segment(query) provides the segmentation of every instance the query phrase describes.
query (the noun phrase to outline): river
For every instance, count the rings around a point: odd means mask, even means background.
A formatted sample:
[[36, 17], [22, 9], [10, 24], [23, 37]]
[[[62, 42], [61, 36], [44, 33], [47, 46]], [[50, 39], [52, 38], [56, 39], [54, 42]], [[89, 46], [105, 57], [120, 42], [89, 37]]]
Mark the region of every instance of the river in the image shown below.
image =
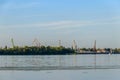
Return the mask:
[[[0, 70], [0, 80], [74, 80], [97, 80], [120, 80], [120, 67], [119, 69], [120, 63], [120, 56], [119, 54], [115, 54], [109, 55], [101, 54], [103, 55], [55, 55], [47, 56], [49, 55], [43, 56], [0, 56], [0, 67], [6, 67], [6, 69], [4, 70]], [[61, 69], [58, 68], [58, 71], [57, 69], [49, 70], [40, 69], [36, 70], [24, 70], [28, 67], [31, 67], [31, 69], [37, 67], [53, 67], [53, 68], [57, 66], [58, 67], [68, 67], [68, 69], [65, 68]], [[21, 67], [26, 68], [21, 70], [14, 69], [12, 70], [8, 68], [10, 67]], [[76, 66], [81, 68], [75, 69], [69, 69], [69, 67], [76, 67]], [[87, 68], [89, 67], [94, 67], [92, 68]], [[116, 67], [117, 65], [117, 68], [113, 68]], [[103, 68], [104, 66], [106, 68]], [[99, 68], [97, 68], [98, 66]], [[102, 68], [100, 68], [101, 66]], [[84, 67], [86, 68], [83, 68]]]

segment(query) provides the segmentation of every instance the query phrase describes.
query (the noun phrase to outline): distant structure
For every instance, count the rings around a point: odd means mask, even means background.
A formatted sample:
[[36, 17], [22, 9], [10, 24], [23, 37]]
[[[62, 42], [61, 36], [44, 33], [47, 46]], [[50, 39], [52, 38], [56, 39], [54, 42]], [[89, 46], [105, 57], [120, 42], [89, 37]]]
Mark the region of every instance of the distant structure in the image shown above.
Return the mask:
[[77, 51], [77, 45], [74, 39], [73, 42], [72, 48], [76, 51]]
[[96, 39], [94, 43], [93, 51], [96, 52]]
[[15, 48], [13, 37], [11, 40], [13, 48]]
[[39, 41], [37, 41], [39, 40], [35, 38], [32, 44], [37, 47], [41, 47], [41, 45]]
[[59, 47], [63, 46], [61, 44], [61, 40], [59, 40]]

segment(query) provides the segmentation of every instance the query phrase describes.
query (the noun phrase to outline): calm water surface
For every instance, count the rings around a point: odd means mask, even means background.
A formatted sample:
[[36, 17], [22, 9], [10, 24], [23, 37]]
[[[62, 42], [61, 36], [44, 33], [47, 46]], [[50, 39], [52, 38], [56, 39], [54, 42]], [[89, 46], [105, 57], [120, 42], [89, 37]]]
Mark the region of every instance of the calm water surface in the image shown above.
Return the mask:
[[0, 80], [120, 80], [120, 69], [108, 69], [104, 70], [100, 69], [102, 70], [96, 69], [98, 70], [52, 70], [48, 71], [50, 70], [46, 71], [0, 71]]
[[107, 55], [103, 54], [105, 55], [55, 55], [47, 56], [49, 55], [43, 56], [0, 56], [0, 67], [42, 67], [49, 66], [47, 67], [52, 66], [69, 66], [67, 67], [72, 66], [120, 66], [120, 56], [119, 54]]
[[[0, 67], [8, 67], [13, 66], [24, 67], [28, 67], [33, 66], [31, 67], [42, 66], [76, 66], [110, 66], [119, 66], [120, 64], [120, 55], [58, 55], [56, 56], [0, 56]], [[83, 70], [48, 70], [30, 71], [26, 71], [8, 70], [1, 70], [0, 73], [0, 80], [120, 80], [120, 69], [89, 69], [85, 69]]]

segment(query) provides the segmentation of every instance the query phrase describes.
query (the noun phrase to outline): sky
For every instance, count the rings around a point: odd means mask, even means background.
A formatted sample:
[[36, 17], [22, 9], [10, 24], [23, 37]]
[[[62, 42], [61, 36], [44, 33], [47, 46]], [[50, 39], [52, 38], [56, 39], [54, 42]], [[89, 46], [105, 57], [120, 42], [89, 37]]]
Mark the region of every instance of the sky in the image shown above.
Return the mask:
[[58, 44], [58, 40], [61, 40], [61, 45], [66, 46], [71, 46], [73, 42], [73, 40], [75, 40], [79, 48], [86, 47], [93, 47], [93, 46], [95, 39], [97, 43], [97, 48], [120, 48], [120, 38], [119, 33], [120, 35], [120, 0], [0, 0], [0, 46], [3, 47], [6, 45], [8, 46], [12, 46], [11, 42], [11, 38], [15, 39], [14, 40], [15, 45], [20, 46], [24, 46], [26, 45], [31, 46], [34, 40], [34, 39], [38, 39], [42, 46], [43, 45], [50, 45], [57, 46]]

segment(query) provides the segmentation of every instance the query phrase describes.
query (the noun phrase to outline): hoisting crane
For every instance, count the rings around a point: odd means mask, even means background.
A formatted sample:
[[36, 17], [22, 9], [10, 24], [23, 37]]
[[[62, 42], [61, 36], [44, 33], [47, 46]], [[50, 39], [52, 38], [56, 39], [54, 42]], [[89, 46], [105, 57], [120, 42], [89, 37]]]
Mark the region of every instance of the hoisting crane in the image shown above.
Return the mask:
[[72, 48], [76, 51], [77, 51], [77, 45], [74, 39], [73, 42]]
[[93, 50], [96, 52], [96, 41], [95, 39]]
[[61, 47], [61, 40], [59, 40], [59, 47]]
[[11, 40], [13, 48], [15, 48], [13, 37]]
[[39, 41], [37, 40], [39, 39], [34, 39], [33, 43], [31, 43], [37, 47], [41, 47], [41, 45]]

